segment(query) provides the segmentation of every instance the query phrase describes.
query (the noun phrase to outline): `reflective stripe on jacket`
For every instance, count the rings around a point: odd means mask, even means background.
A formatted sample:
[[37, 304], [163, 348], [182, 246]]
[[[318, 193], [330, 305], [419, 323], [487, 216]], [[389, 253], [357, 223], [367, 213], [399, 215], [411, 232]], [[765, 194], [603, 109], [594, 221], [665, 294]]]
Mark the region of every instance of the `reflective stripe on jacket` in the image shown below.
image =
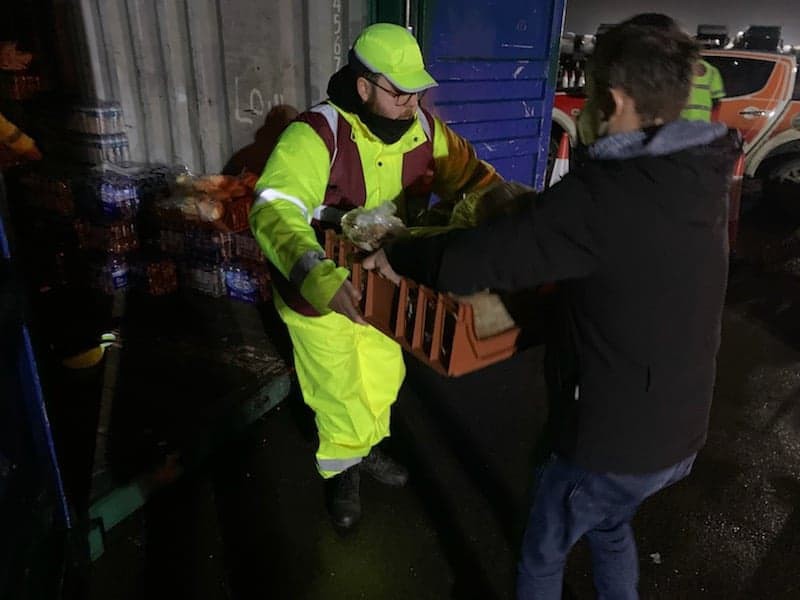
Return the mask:
[[700, 60], [697, 64], [687, 105], [681, 113], [681, 117], [688, 120], [695, 120], [710, 121], [714, 102], [725, 97], [724, 85], [719, 70], [705, 60]]
[[6, 145], [18, 154], [22, 154], [32, 149], [35, 145], [33, 139], [26, 135], [11, 122], [6, 119], [1, 113], [0, 115], [0, 144]]
[[[309, 315], [328, 313], [329, 302], [349, 273], [326, 259], [312, 224], [314, 220], [336, 220], [345, 212], [359, 206], [373, 208], [388, 200], [397, 202], [399, 215], [409, 225], [417, 224], [418, 212], [427, 210], [428, 193], [433, 192], [441, 198], [438, 208], [449, 212], [462, 195], [488, 186], [499, 178], [492, 167], [478, 159], [471, 145], [449, 129], [443, 122], [420, 111], [413, 125], [395, 144], [387, 145], [371, 133], [358, 117], [326, 102], [305, 113], [287, 127], [271, 155], [256, 186], [256, 200], [250, 215], [251, 228], [270, 262], [284, 281], [278, 293], [297, 296], [285, 299], [296, 311]], [[298, 294], [290, 294], [288, 283]]]

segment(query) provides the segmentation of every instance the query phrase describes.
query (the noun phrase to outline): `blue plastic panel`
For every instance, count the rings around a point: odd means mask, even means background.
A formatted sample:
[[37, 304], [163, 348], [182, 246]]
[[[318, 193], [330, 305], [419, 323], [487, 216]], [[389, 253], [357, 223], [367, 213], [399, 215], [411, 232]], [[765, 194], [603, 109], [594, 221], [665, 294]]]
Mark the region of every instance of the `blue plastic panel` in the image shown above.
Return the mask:
[[466, 123], [452, 124], [451, 126], [457, 133], [473, 142], [497, 140], [508, 140], [514, 138], [538, 138], [540, 133], [540, 119], [519, 119], [516, 120], [472, 122]]
[[430, 73], [439, 80], [489, 80], [493, 79], [516, 80], [542, 79], [547, 77], [550, 66], [547, 61], [539, 60], [534, 61], [522, 60], [502, 62], [498, 61], [485, 61], [477, 60], [465, 62], [457, 60], [451, 61], [441, 59], [430, 67]]
[[518, 119], [543, 118], [545, 108], [542, 102], [524, 100], [511, 102], [455, 103], [448, 103], [442, 102], [436, 104], [436, 111], [440, 116], [445, 113], [448, 124], [473, 122], [478, 121], [497, 121], [498, 115], [502, 115], [505, 119]]
[[428, 44], [425, 48], [437, 58], [483, 58], [509, 60], [524, 59], [549, 59], [550, 39], [553, 27], [553, 9], [559, 4], [561, 9], [557, 24], [559, 37], [564, 3], [557, 3], [552, 0], [533, 0], [525, 2], [511, 2], [507, 0], [462, 0], [458, 2], [442, 0], [426, 2], [425, 21], [434, 25], [431, 35], [426, 37]]
[[504, 100], [534, 100], [543, 101], [545, 90], [544, 80], [519, 80], [455, 81], [441, 81], [439, 87], [430, 95], [436, 100], [443, 103], [454, 103], [476, 101], [495, 101], [500, 97]]
[[564, 12], [564, 0], [535, 0], [523, 3], [483, 0], [462, 0], [458, 3], [441, 0], [433, 0], [422, 5], [419, 35], [430, 71], [441, 85], [426, 96], [426, 104], [459, 133], [474, 143], [479, 156], [493, 164], [504, 177], [543, 189], [555, 85], [555, 72]]
[[[3, 288], [0, 292], [6, 295], [4, 305], [9, 311], [7, 323], [0, 323], [9, 329], [3, 331], [6, 337], [0, 341], [0, 450], [0, 507], [25, 503], [29, 497], [52, 497], [54, 513], [62, 526], [72, 527], [54, 444], [43, 396], [36, 361], [28, 328], [23, 319], [24, 313], [20, 285], [13, 277], [12, 246], [4, 219], [7, 215], [4, 183], [0, 174], [0, 275]], [[0, 515], [0, 525], [4, 525], [3, 521], [15, 515]], [[5, 549], [0, 543], [0, 558]], [[13, 471], [19, 472], [20, 476], [15, 476]]]

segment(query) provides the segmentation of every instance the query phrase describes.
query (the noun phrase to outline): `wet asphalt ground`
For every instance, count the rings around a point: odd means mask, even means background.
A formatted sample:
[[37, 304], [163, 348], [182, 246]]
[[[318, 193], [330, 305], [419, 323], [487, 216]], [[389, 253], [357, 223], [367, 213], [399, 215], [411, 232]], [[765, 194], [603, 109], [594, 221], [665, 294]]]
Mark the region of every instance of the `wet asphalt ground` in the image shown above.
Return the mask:
[[[92, 599], [176, 598], [411, 599], [513, 597], [515, 563], [528, 508], [528, 488], [546, 410], [540, 348], [533, 348], [486, 370], [454, 380], [442, 379], [409, 357], [407, 383], [395, 408], [390, 450], [407, 464], [412, 475], [408, 487], [396, 491], [362, 478], [363, 519], [355, 532], [340, 536], [329, 524], [323, 502], [323, 487], [313, 465], [314, 432], [309, 413], [294, 395], [201, 469], [160, 493], [142, 510], [108, 534], [106, 552], [91, 568]], [[779, 239], [792, 227], [792, 221], [756, 211], [745, 221], [739, 263], [732, 269], [709, 437], [690, 477], [645, 502], [634, 521], [640, 557], [642, 598], [800, 599], [800, 280], [785, 274], [765, 274], [751, 262], [764, 241]], [[589, 551], [580, 543], [573, 551], [567, 568], [565, 598], [593, 598]]]

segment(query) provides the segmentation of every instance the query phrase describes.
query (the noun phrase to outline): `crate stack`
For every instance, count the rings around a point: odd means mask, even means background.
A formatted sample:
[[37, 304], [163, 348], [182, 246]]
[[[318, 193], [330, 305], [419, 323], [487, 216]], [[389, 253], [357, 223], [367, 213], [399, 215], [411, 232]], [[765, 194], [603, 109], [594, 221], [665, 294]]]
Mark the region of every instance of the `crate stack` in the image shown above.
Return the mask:
[[20, 180], [36, 239], [49, 240], [41, 245], [41, 265], [50, 264], [54, 269], [38, 269], [43, 273], [55, 270], [50, 280], [63, 282], [77, 275], [57, 273], [58, 257], [79, 252], [86, 264], [84, 277], [92, 287], [110, 295], [134, 287], [153, 297], [168, 294], [182, 287], [214, 297], [224, 297], [257, 304], [270, 298], [271, 290], [266, 260], [249, 230], [248, 217], [253, 195], [254, 177], [190, 176], [182, 169], [158, 165], [104, 163], [93, 168], [65, 165], [39, 164], [26, 169]]
[[155, 203], [151, 216], [158, 247], [164, 254], [173, 258], [177, 264], [181, 285], [213, 297], [226, 297], [250, 303], [258, 303], [269, 299], [271, 290], [265, 258], [249, 230], [248, 215], [252, 205], [254, 176], [233, 177], [220, 175], [192, 176], [184, 175], [175, 178], [170, 196]]
[[29, 271], [34, 283], [38, 289], [49, 289], [72, 283], [76, 273], [69, 267], [75, 263], [81, 251], [79, 245], [76, 226], [76, 214], [72, 182], [75, 173], [64, 165], [39, 164], [20, 173], [19, 182], [21, 191], [19, 213], [25, 216], [20, 236], [21, 241], [29, 244], [32, 250], [31, 255], [34, 265]]
[[[55, 282], [81, 278], [100, 291], [112, 294], [134, 287], [154, 296], [166, 295], [182, 287], [216, 297], [227, 297], [252, 303], [268, 299], [271, 291], [265, 259], [249, 231], [248, 219], [256, 176], [251, 174], [234, 177], [218, 175], [193, 176], [185, 168], [131, 163], [122, 110], [118, 103], [95, 100], [62, 108], [50, 102], [36, 104], [37, 139], [44, 145], [46, 160], [23, 169], [21, 181], [27, 207], [34, 212], [30, 220], [40, 239], [47, 239], [36, 262], [54, 267], [40, 271], [53, 273], [46, 278]], [[79, 253], [83, 273], [73, 269], [69, 274], [58, 272], [59, 260]]]
[[[33, 66], [35, 55], [31, 52], [27, 52], [17, 49], [17, 41], [0, 41], [0, 102], [2, 100], [4, 116], [29, 133], [15, 107], [37, 96], [48, 88], [48, 80]], [[25, 159], [4, 144], [0, 144], [0, 170], [4, 171], [24, 163]]]
[[66, 138], [73, 153], [73, 158], [87, 164], [122, 163], [130, 161], [130, 150], [121, 107], [118, 103], [112, 102], [95, 101], [88, 104], [78, 104], [71, 107], [67, 119], [67, 127], [69, 134]]
[[36, 137], [44, 149], [45, 160], [24, 170], [20, 178], [27, 206], [34, 211], [31, 219], [42, 235], [58, 246], [63, 241], [65, 256], [82, 265], [82, 272], [73, 271], [68, 275], [66, 283], [86, 283], [106, 293], [112, 293], [129, 288], [132, 272], [145, 275], [137, 279], [148, 293], [159, 295], [176, 290], [174, 266], [140, 252], [139, 225], [138, 221], [142, 205], [165, 193], [172, 170], [162, 165], [131, 164], [121, 108], [117, 102], [94, 101], [62, 107], [51, 101], [40, 101], [29, 108], [35, 113], [37, 125]]
[[224, 267], [225, 279], [229, 297], [239, 300], [254, 303], [269, 300], [271, 296], [271, 285], [266, 258], [249, 228], [245, 230], [232, 234], [232, 248], [234, 259]]
[[41, 70], [36, 68], [33, 54], [26, 52], [22, 52], [16, 49], [17, 42], [10, 42], [11, 47], [4, 47], [0, 42], [0, 49], [5, 52], [10, 52], [15, 58], [10, 59], [9, 68], [0, 71], [0, 98], [17, 101], [23, 101], [31, 99], [51, 88], [50, 78], [46, 77]]
[[[42, 286], [86, 283], [108, 295], [123, 290], [135, 283], [149, 295], [162, 295], [175, 291], [178, 285], [174, 263], [142, 248], [139, 235], [139, 218], [142, 205], [165, 193], [170, 169], [160, 165], [129, 165], [124, 168], [105, 165], [91, 169], [49, 162], [30, 167], [21, 174], [20, 181], [29, 223], [37, 242], [37, 262], [44, 267], [41, 273], [50, 275], [41, 281]], [[85, 264], [84, 272], [63, 272], [58, 265], [63, 262]]]
[[174, 292], [177, 288], [177, 274], [174, 262], [141, 242], [142, 208], [152, 204], [168, 193], [168, 181], [172, 174], [172, 169], [162, 165], [115, 165], [105, 162], [102, 167], [93, 169], [76, 183], [76, 205], [79, 217], [76, 221], [80, 246], [91, 254], [89, 276], [92, 286], [107, 293], [111, 293], [133, 286], [150, 295], [159, 296]]

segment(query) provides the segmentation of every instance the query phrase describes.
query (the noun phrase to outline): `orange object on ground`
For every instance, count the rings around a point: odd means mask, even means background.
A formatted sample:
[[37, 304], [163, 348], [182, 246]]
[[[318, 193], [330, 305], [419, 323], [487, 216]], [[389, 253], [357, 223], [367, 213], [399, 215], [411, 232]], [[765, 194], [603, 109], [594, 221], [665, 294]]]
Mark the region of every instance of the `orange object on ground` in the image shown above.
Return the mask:
[[569, 134], [565, 132], [562, 135], [559, 146], [558, 154], [554, 163], [548, 187], [551, 187], [557, 183], [569, 172], [570, 148]]

